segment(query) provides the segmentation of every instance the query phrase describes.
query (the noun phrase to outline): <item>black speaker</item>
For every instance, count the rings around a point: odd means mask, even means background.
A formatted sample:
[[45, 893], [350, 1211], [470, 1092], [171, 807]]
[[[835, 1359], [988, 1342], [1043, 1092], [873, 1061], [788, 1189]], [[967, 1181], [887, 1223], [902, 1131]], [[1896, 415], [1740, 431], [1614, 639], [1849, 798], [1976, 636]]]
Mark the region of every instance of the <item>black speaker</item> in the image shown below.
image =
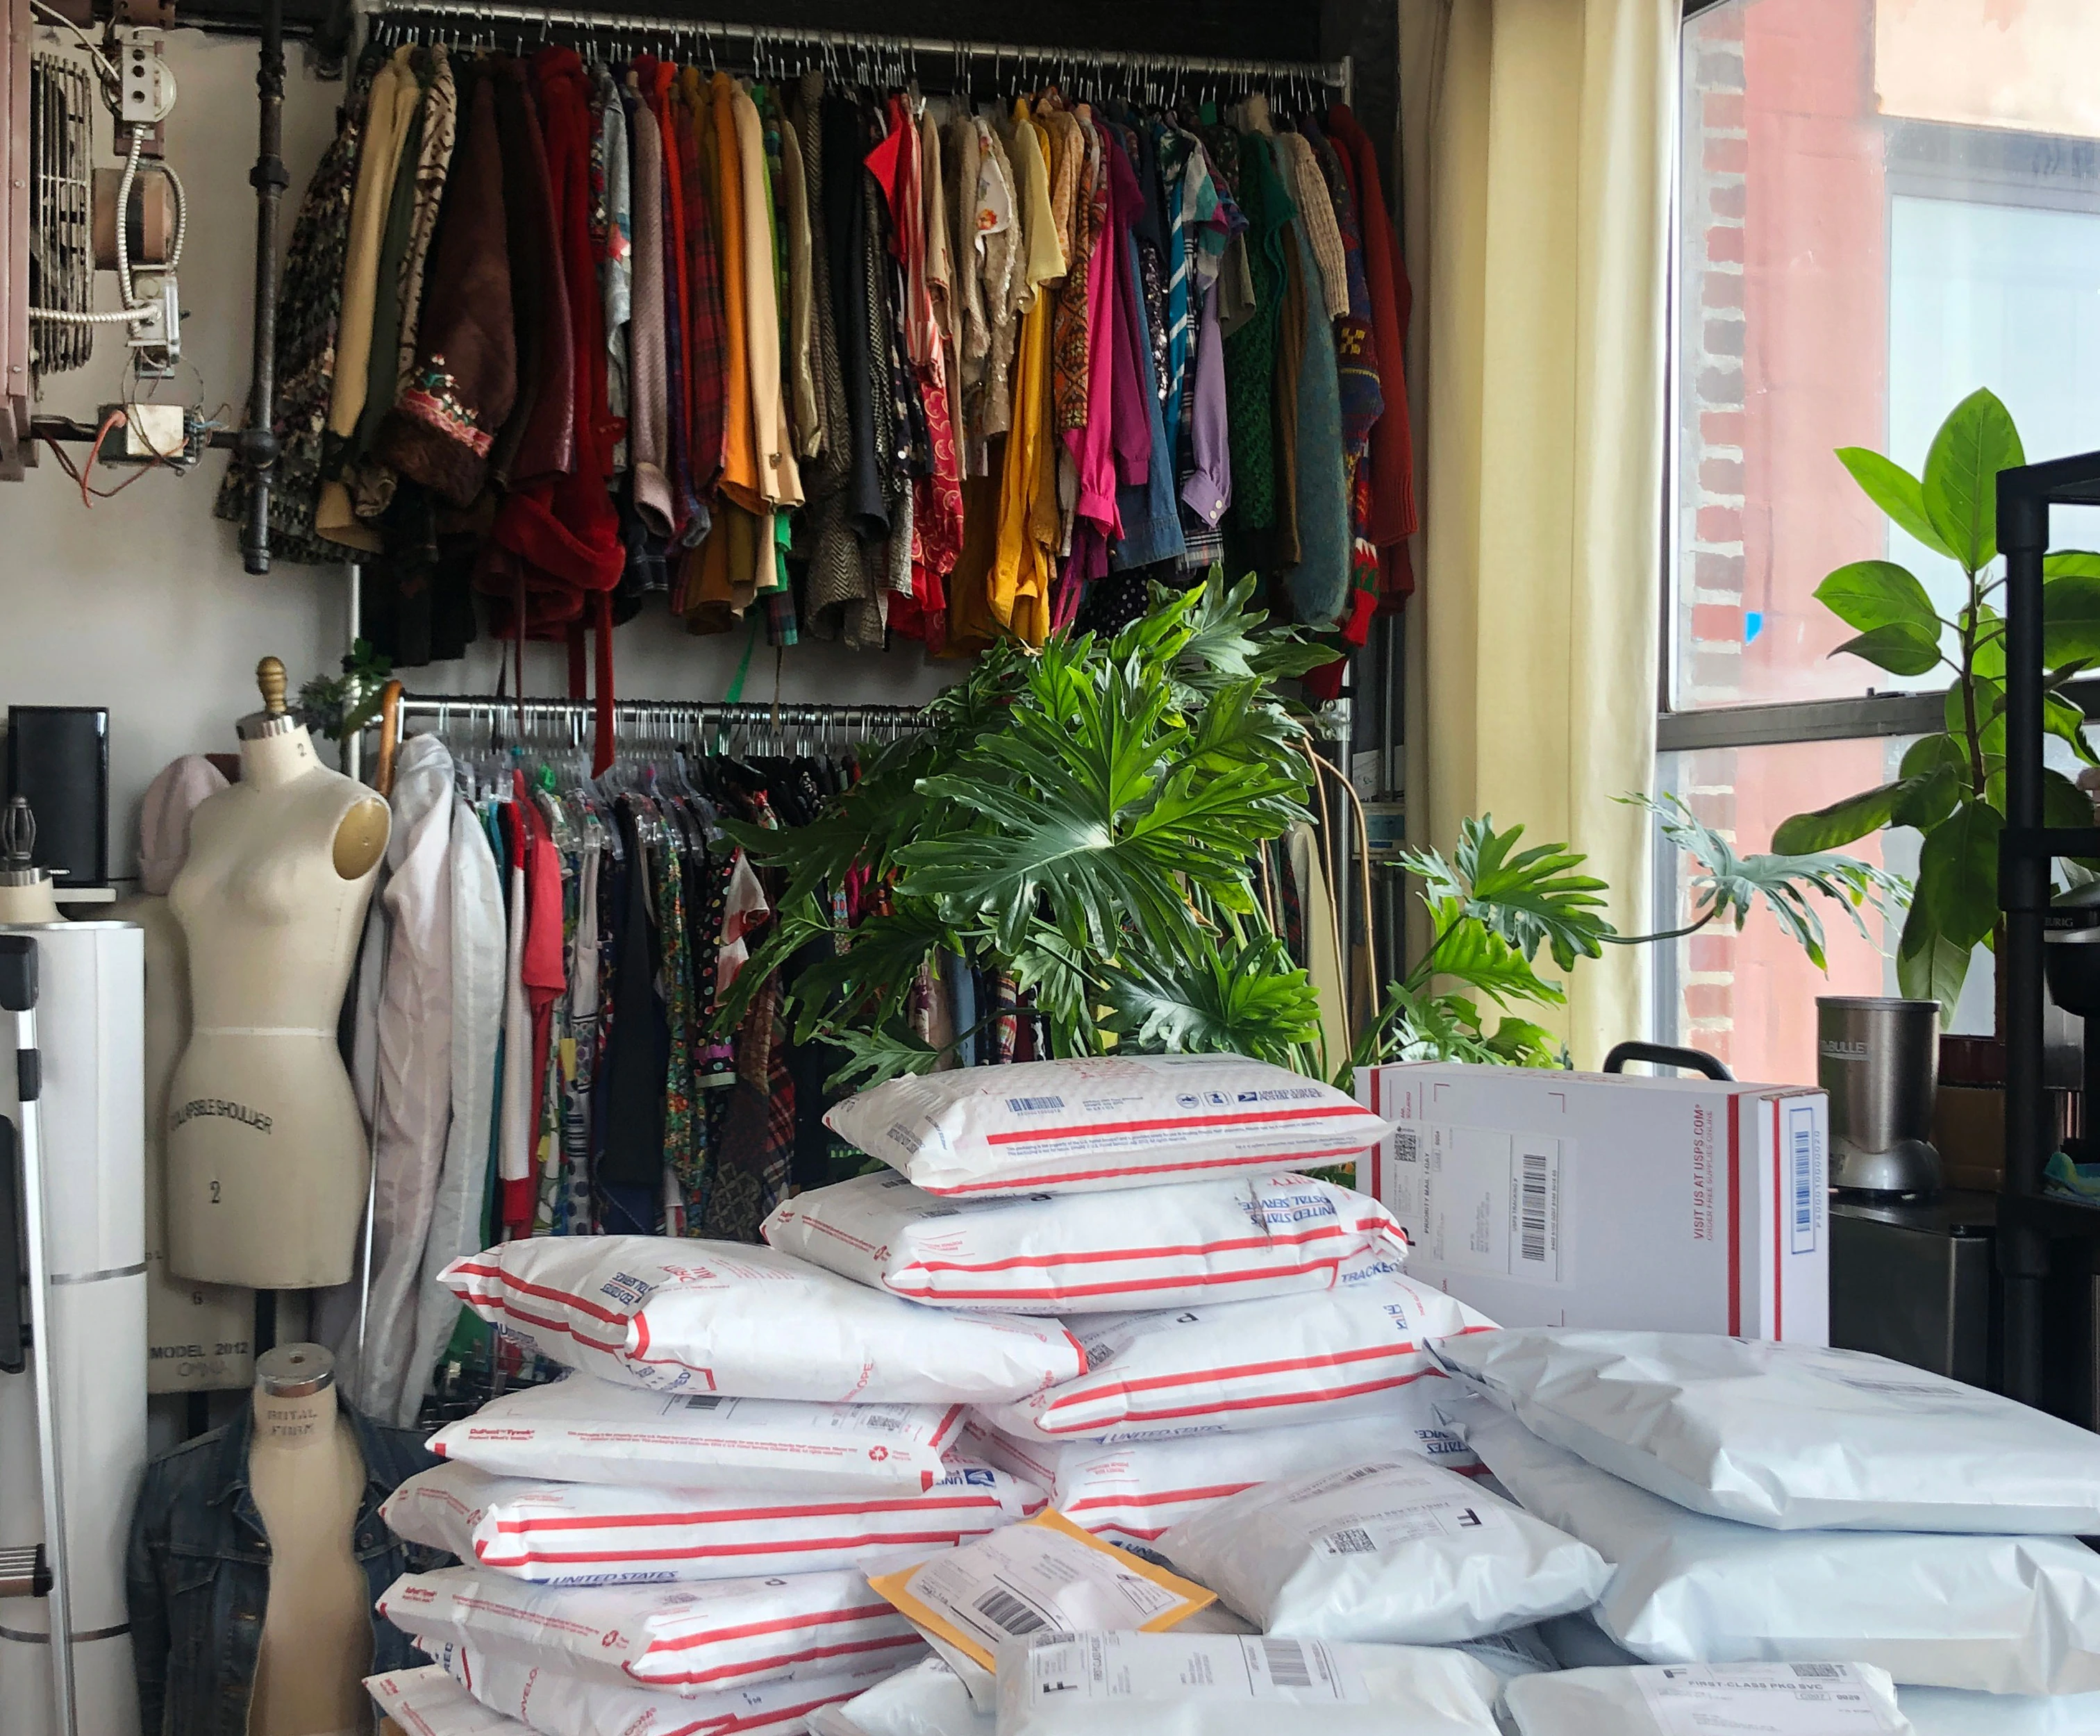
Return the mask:
[[53, 872], [60, 888], [104, 886], [108, 880], [108, 712], [101, 707], [14, 706], [8, 707], [7, 795], [26, 798], [38, 826], [33, 861]]

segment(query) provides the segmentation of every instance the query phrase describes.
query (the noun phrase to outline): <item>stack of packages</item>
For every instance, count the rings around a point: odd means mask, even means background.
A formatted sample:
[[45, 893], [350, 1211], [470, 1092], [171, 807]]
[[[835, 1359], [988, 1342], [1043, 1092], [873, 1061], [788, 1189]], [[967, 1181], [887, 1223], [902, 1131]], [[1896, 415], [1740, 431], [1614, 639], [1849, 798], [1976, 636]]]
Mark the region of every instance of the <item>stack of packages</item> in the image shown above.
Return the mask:
[[439, 1660], [429, 1668], [373, 1679], [374, 1698], [402, 1727], [447, 1736], [523, 1725], [542, 1736], [728, 1736], [734, 1731], [799, 1732], [814, 1707], [852, 1696], [924, 1653], [913, 1627], [869, 1589], [862, 1571], [949, 1548], [1041, 1509], [1043, 1491], [957, 1449], [967, 1404], [1009, 1399], [1071, 1378], [1084, 1365], [1079, 1348], [1057, 1324], [973, 1311], [943, 1314], [871, 1292], [770, 1249], [695, 1240], [611, 1236], [520, 1240], [452, 1263], [444, 1280], [474, 1311], [574, 1372], [559, 1381], [502, 1397], [432, 1439], [445, 1463], [404, 1482], [382, 1511], [398, 1536], [454, 1554], [465, 1566], [397, 1580], [378, 1609]]
[[[1381, 1134], [1376, 1117], [1320, 1083], [1238, 1058], [1125, 1058], [899, 1079], [838, 1108], [834, 1130], [893, 1169], [796, 1197], [768, 1220], [767, 1240], [865, 1284], [936, 1308], [990, 1307], [1059, 1318], [1086, 1352], [1084, 1373], [1022, 1399], [975, 1408], [966, 1438], [986, 1461], [1048, 1490], [1055, 1511], [871, 1583], [916, 1625], [939, 1655], [810, 1721], [823, 1736], [972, 1736], [1005, 1721], [1069, 1716], [1070, 1729], [1149, 1728], [1167, 1712], [1140, 1690], [1202, 1681], [1273, 1685], [1287, 1698], [1323, 1670], [1348, 1676], [1348, 1696], [1311, 1694], [1304, 1712], [1328, 1729], [1390, 1728], [1398, 1707], [1423, 1731], [1485, 1729], [1502, 1671], [1460, 1654], [1270, 1639], [1252, 1597], [1214, 1597], [1233, 1582], [1222, 1562], [1184, 1560], [1174, 1541], [1273, 1489], [1318, 1484], [1426, 1487], [1438, 1512], [1479, 1507], [1478, 1462], [1440, 1420], [1457, 1389], [1438, 1369], [1429, 1342], [1491, 1329], [1464, 1306], [1404, 1276], [1405, 1242], [1385, 1209], [1363, 1194], [1295, 1172], [1348, 1160]], [[1419, 1636], [1550, 1668], [1542, 1644], [1500, 1637], [1539, 1617], [1586, 1607], [1607, 1571], [1590, 1549], [1511, 1510], [1515, 1554], [1429, 1597]], [[1043, 1694], [1007, 1705], [1032, 1680]]]
[[[1688, 1729], [1916, 1730], [1919, 1736], [2062, 1736], [2100, 1731], [2100, 1558], [2077, 1539], [2100, 1534], [2100, 1437], [1999, 1396], [1863, 1353], [1707, 1336], [1537, 1328], [1478, 1334], [1439, 1346], [1440, 1357], [1470, 1390], [1449, 1416], [1501, 1485], [1534, 1518], [1570, 1531], [1616, 1565], [1589, 1615], [1548, 1629], [1564, 1672], [1511, 1685], [1508, 1707], [1523, 1736]], [[1891, 1721], [1749, 1722], [1740, 1703], [1815, 1694], [1841, 1676], [1894, 1681]], [[1667, 1665], [1675, 1694], [1739, 1693], [1732, 1725], [1717, 1697], [1707, 1725], [1643, 1718], [1662, 1672]]]

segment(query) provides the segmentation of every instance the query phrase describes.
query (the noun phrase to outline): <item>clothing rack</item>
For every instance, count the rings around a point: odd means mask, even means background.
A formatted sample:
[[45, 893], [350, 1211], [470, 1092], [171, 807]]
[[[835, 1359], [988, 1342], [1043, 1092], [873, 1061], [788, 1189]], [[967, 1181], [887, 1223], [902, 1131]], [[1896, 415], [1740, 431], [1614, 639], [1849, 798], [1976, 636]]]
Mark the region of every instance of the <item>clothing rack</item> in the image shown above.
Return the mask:
[[444, 19], [473, 26], [505, 24], [536, 28], [541, 32], [596, 33], [616, 38], [687, 41], [718, 53], [735, 46], [753, 59], [783, 49], [818, 50], [834, 65], [839, 55], [934, 62], [946, 57], [960, 69], [966, 61], [1012, 62], [1017, 70], [1070, 68], [1078, 74], [1115, 70], [1268, 84], [1279, 82], [1339, 91], [1344, 103], [1352, 99], [1352, 62], [1348, 55], [1332, 62], [1220, 58], [854, 33], [819, 29], [514, 5], [492, 0], [376, 0], [364, 10], [369, 29]]
[[[621, 700], [613, 705], [615, 736], [630, 740], [669, 740], [678, 735], [697, 740], [710, 730], [836, 731], [840, 746], [873, 734], [890, 740], [921, 727], [924, 716], [918, 707], [895, 705], [828, 705], [641, 700]], [[440, 735], [455, 721], [484, 725], [495, 735], [508, 730], [520, 738], [558, 738], [579, 747], [588, 741], [595, 712], [593, 701], [553, 698], [514, 698], [490, 696], [404, 695], [398, 707], [404, 733], [411, 719], [431, 724]]]

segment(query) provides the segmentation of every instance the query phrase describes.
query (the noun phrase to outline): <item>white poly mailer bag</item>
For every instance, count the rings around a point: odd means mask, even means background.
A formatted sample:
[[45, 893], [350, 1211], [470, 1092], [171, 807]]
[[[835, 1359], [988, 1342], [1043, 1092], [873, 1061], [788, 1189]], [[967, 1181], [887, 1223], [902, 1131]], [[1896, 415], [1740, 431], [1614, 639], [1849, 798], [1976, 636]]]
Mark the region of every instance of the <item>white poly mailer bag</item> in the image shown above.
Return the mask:
[[1266, 1483], [1217, 1504], [1167, 1533], [1159, 1547], [1170, 1560], [1266, 1632], [1367, 1643], [1451, 1645], [1589, 1606], [1609, 1579], [1611, 1568], [1595, 1550], [1456, 1474], [1410, 1455], [1394, 1455], [1338, 1470]]
[[1949, 1690], [1899, 1687], [1896, 1698], [1917, 1736], [2100, 1736], [2100, 1693], [2056, 1696], [2006, 1696]]
[[1040, 1492], [1000, 1471], [959, 1461], [942, 1483], [922, 1495], [829, 1496], [788, 1491], [720, 1493], [493, 1478], [466, 1465], [445, 1465], [417, 1474], [402, 1484], [382, 1507], [382, 1517], [399, 1536], [526, 1580], [549, 1584], [637, 1584], [874, 1566], [914, 1558], [1014, 1522], [1043, 1506]]
[[1480, 1461], [1437, 1415], [1435, 1401], [1452, 1383], [1430, 1375], [1390, 1394], [1391, 1408], [1376, 1414], [1275, 1428], [1113, 1445], [1088, 1439], [1065, 1441], [1013, 1435], [974, 1421], [965, 1431], [969, 1453], [1047, 1490], [1052, 1506], [1089, 1531], [1115, 1540], [1150, 1544], [1167, 1530], [1255, 1485], [1279, 1478], [1343, 1467], [1399, 1448], [1462, 1473], [1477, 1472]]
[[868, 1493], [924, 1492], [946, 1474], [942, 1457], [964, 1427], [964, 1408], [957, 1405], [820, 1404], [802, 1401], [728, 1398], [706, 1393], [662, 1393], [575, 1372], [564, 1380], [504, 1395], [435, 1434], [427, 1444], [436, 1455], [496, 1474], [633, 1486]]
[[1899, 1683], [2017, 1694], [2078, 1694], [2100, 1690], [2100, 1557], [2072, 1539], [1846, 1531], [1780, 1532], [1689, 1512], [1608, 1474], [1538, 1438], [1485, 1397], [1474, 1396], [1454, 1408], [1458, 1427], [1500, 1483], [1532, 1513], [1578, 1536], [1616, 1566], [1595, 1611], [1607, 1635], [1649, 1663], [1860, 1663], [1884, 1669]]
[[1101, 1540], [1052, 1510], [906, 1570], [871, 1578], [870, 1584], [948, 1654], [957, 1650], [981, 1669], [995, 1669], [998, 1648], [1012, 1639], [1042, 1631], [1167, 1631], [1211, 1605], [1214, 1593], [1135, 1553]]
[[1534, 1433], [1607, 1470], [1694, 1511], [1779, 1529], [1833, 1528], [2023, 1535], [2100, 1533], [2100, 1436], [2003, 1397], [1867, 1353], [1701, 1335], [1525, 1328], [1478, 1335], [1438, 1348], [1449, 1367], [1486, 1389]]
[[1095, 1314], [1267, 1298], [1331, 1287], [1341, 1261], [1374, 1246], [1401, 1258], [1406, 1246], [1390, 1213], [1375, 1200], [1332, 1183], [1294, 1175], [1244, 1176], [1100, 1194], [1033, 1195], [956, 1204], [929, 1193], [886, 1171], [802, 1192], [778, 1206], [762, 1227], [767, 1243], [856, 1280], [933, 1306], [983, 1308], [1029, 1315]]
[[1524, 1676], [1555, 1671], [1560, 1668], [1538, 1626], [1527, 1626], [1460, 1643], [1455, 1649], [1480, 1663], [1504, 1683]]
[[1114, 1632], [1045, 1635], [1003, 1650], [998, 1676], [999, 1736], [1497, 1736], [1498, 1678], [1484, 1666], [1455, 1650], [1361, 1646], [1280, 1637]]
[[884, 1680], [853, 1699], [812, 1712], [808, 1723], [815, 1736], [996, 1736], [995, 1714], [977, 1709], [957, 1673], [936, 1656]]
[[979, 1409], [993, 1425], [1015, 1434], [1089, 1438], [1117, 1443], [1330, 1421], [1345, 1417], [1390, 1413], [1401, 1402], [1394, 1395], [1426, 1373], [1441, 1372], [1429, 1342], [1485, 1329], [1490, 1323], [1443, 1291], [1407, 1279], [1398, 1260], [1373, 1252], [1346, 1262], [1333, 1290], [1264, 1302], [1210, 1304], [1185, 1309], [1110, 1316], [1075, 1317], [1068, 1323], [1083, 1344], [1086, 1372], [1029, 1398]]
[[677, 1586], [547, 1587], [470, 1566], [403, 1575], [379, 1598], [377, 1612], [429, 1650], [461, 1643], [480, 1654], [553, 1666], [578, 1678], [686, 1694], [705, 1694], [770, 1681], [880, 1673], [900, 1668], [922, 1654], [922, 1642], [911, 1624], [868, 1588], [861, 1573], [846, 1571], [717, 1580]]
[[1346, 1161], [1390, 1134], [1391, 1125], [1326, 1082], [1238, 1055], [1110, 1056], [1035, 1062], [994, 1068], [964, 1068], [895, 1078], [841, 1101], [826, 1113], [826, 1126], [858, 1148], [895, 1168], [915, 1185], [936, 1195], [973, 1197], [1038, 1192], [1096, 1192], [1249, 1172], [1268, 1174]]
[[469, 1308], [558, 1364], [655, 1390], [834, 1403], [935, 1403], [997, 1402], [1039, 1390], [1083, 1371], [1078, 1345], [1057, 1323], [995, 1315], [926, 1311], [763, 1245], [642, 1236], [562, 1236], [518, 1240], [451, 1262], [439, 1278]]
[[407, 1736], [535, 1736], [528, 1727], [481, 1703], [439, 1664], [430, 1664], [366, 1677], [363, 1684], [381, 1716], [388, 1719]]
[[853, 1698], [868, 1685], [865, 1677], [783, 1680], [691, 1698], [580, 1678], [549, 1666], [482, 1654], [471, 1647], [447, 1644], [434, 1653], [440, 1666], [484, 1706], [518, 1722], [540, 1736], [798, 1736], [812, 1711]]
[[1911, 1736], [1912, 1726], [1899, 1708], [1893, 1685], [1885, 1672], [1867, 1666], [1839, 1663], [1584, 1668], [1510, 1682], [1505, 1701], [1520, 1736], [1705, 1736], [1708, 1732], [1754, 1736]]

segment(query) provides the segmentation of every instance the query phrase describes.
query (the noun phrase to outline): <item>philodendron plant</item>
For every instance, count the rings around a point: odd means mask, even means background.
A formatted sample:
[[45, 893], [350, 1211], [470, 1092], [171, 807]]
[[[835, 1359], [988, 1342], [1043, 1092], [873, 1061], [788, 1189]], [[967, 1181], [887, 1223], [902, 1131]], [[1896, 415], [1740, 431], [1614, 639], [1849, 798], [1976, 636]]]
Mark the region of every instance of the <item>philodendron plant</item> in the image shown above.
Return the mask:
[[[1921, 478], [1865, 447], [1840, 448], [1836, 456], [1875, 504], [1912, 538], [1961, 567], [1964, 592], [1952, 616], [1941, 615], [1922, 583], [1906, 568], [1886, 559], [1851, 562], [1826, 575], [1815, 596], [1856, 632], [1831, 654], [1855, 656], [1895, 675], [1912, 677], [1948, 671], [1943, 730], [1917, 740], [1903, 756], [1895, 780], [1784, 822], [1772, 838], [1776, 852], [1829, 851], [1886, 826], [1913, 826], [1923, 833], [1920, 868], [1897, 954], [1898, 983], [1905, 997], [1937, 1000], [1951, 1018], [1975, 945], [1991, 943], [1997, 922], [1997, 845], [2005, 825], [2005, 620], [1993, 601], [2004, 581], [1996, 565], [1996, 474], [2026, 461], [2014, 419], [1993, 393], [1979, 389], [1956, 406], [1932, 440]], [[2100, 656], [2100, 553], [2066, 550], [2046, 557], [2044, 592], [2045, 726], [2087, 765], [2100, 763], [2085, 738], [2083, 712], [2061, 690]], [[2090, 826], [2093, 806], [2068, 777], [2045, 771], [2045, 817], [2051, 826]]]

